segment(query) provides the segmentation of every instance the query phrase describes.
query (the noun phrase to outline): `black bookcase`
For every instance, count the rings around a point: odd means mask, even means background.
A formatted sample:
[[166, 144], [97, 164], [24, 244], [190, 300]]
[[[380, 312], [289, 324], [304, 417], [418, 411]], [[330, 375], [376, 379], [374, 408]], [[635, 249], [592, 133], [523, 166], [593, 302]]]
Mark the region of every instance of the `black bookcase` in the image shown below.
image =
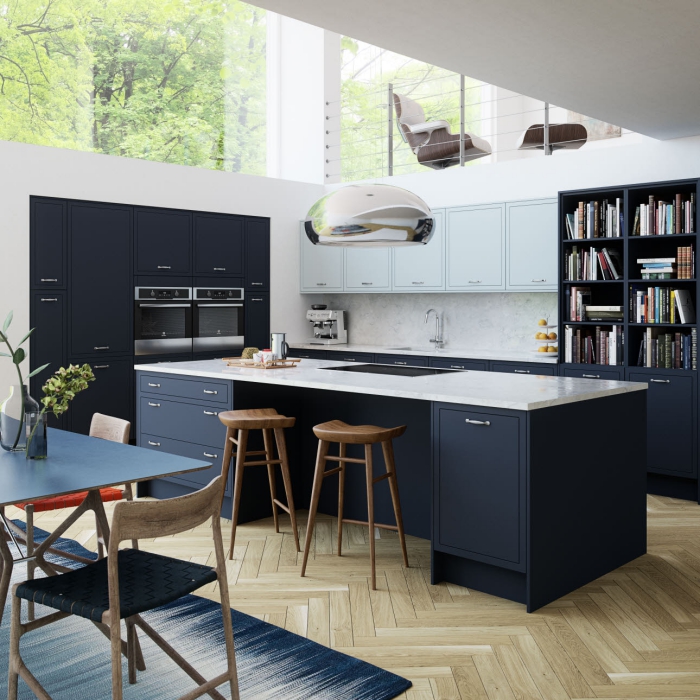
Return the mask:
[[[649, 326], [661, 333], [691, 333], [697, 324], [638, 323], [631, 310], [632, 296], [636, 290], [651, 287], [688, 290], [697, 313], [698, 309], [698, 290], [695, 275], [690, 279], [642, 280], [638, 258], [676, 257], [679, 246], [692, 246], [697, 256], [697, 213], [694, 214], [693, 233], [639, 236], [634, 234], [635, 213], [641, 204], [648, 204], [650, 194], [658, 201], [674, 202], [676, 193], [685, 201], [692, 193], [697, 204], [700, 180], [692, 179], [646, 183], [624, 186], [560, 192], [559, 197], [559, 347], [560, 376], [648, 382], [646, 426], [640, 425], [640, 437], [646, 427], [649, 492], [700, 501], [698, 489], [698, 371], [690, 369], [652, 368], [638, 365], [640, 346]], [[609, 331], [613, 324], [622, 326], [624, 346], [620, 365], [594, 363], [565, 362], [566, 326], [595, 334], [595, 326]], [[619, 237], [568, 239], [566, 215], [574, 212], [580, 202], [609, 200], [614, 205], [619, 197], [622, 201], [623, 219]], [[566, 273], [566, 261], [574, 246], [580, 251], [605, 248], [618, 252], [622, 267], [619, 279], [605, 280], [568, 280]], [[571, 321], [568, 291], [573, 287], [590, 287], [590, 304], [624, 306], [623, 322]], [[620, 435], [621, 440], [635, 439], [635, 435]], [[588, 437], [594, 447], [594, 435]]]

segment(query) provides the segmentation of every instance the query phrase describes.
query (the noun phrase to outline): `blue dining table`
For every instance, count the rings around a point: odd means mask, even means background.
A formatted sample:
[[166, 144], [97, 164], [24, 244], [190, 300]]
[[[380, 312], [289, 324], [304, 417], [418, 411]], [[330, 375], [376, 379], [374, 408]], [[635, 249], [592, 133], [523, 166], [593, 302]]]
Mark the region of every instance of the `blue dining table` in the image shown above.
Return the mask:
[[[43, 541], [31, 552], [36, 564], [48, 575], [55, 575], [60, 567], [45, 560], [44, 555], [56, 540], [86, 511], [93, 510], [102, 536], [107, 545], [109, 534], [109, 525], [100, 494], [100, 489], [207, 469], [211, 463], [55, 429], [48, 429], [48, 458], [41, 460], [27, 460], [24, 453], [0, 451], [0, 513], [9, 505], [30, 502], [87, 491], [87, 495], [81, 505], [71, 511], [66, 519]], [[0, 525], [0, 555], [0, 624], [14, 564], [26, 561], [26, 557], [13, 558], [9, 545], [16, 536], [12, 532], [11, 524], [4, 528]]]

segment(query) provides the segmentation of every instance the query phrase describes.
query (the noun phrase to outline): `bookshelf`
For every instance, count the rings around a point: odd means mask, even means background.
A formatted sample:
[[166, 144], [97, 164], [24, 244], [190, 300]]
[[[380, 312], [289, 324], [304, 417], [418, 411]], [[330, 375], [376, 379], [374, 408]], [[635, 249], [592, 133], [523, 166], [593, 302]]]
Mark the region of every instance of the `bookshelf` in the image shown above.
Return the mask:
[[[654, 211], [660, 203], [677, 204], [676, 196], [681, 195], [681, 223], [687, 231], [688, 220], [682, 203], [693, 199], [696, 209], [700, 190], [700, 179], [646, 183], [626, 186], [559, 192], [559, 353], [560, 375], [647, 382], [649, 386], [647, 408], [647, 456], [650, 492], [686, 498], [698, 499], [698, 370], [692, 368], [692, 343], [698, 332], [697, 323], [670, 323], [671, 291], [681, 290], [681, 298], [690, 300], [696, 312], [699, 308], [697, 273], [688, 265], [683, 266], [684, 279], [644, 279], [652, 264], [659, 266], [670, 263], [638, 263], [638, 260], [676, 259], [676, 277], [679, 260], [679, 248], [691, 249], [698, 258], [697, 210], [693, 215], [692, 232], [670, 233], [663, 235], [634, 235], [635, 213], [649, 205], [653, 196]], [[574, 233], [569, 215], [579, 211], [579, 202], [599, 202], [598, 214], [603, 210], [603, 202], [615, 204], [619, 198], [622, 217], [617, 237], [569, 239], [571, 233], [580, 235], [580, 227]], [[592, 307], [622, 306], [622, 319], [589, 320], [584, 314], [579, 321], [570, 320], [572, 295], [583, 287], [581, 301]], [[605, 248], [609, 256], [595, 267], [595, 279], [571, 279], [581, 274], [583, 260], [587, 261], [590, 277], [592, 252], [597, 256]], [[676, 231], [671, 211], [662, 204], [663, 227]], [[616, 349], [611, 333], [617, 325], [618, 331], [616, 364], [602, 364]], [[602, 279], [604, 266], [611, 272], [609, 261], [616, 269], [619, 279]], [[649, 216], [645, 221], [647, 231], [654, 225], [661, 225], [661, 219]], [[576, 339], [578, 333], [579, 342], [567, 354], [567, 337]], [[599, 221], [598, 232], [609, 230], [604, 221]], [[635, 314], [639, 302], [647, 318]], [[649, 304], [649, 287], [654, 287], [653, 302]], [[643, 363], [662, 366], [638, 366], [641, 350]], [[647, 300], [638, 299], [637, 291], [647, 294]], [[680, 357], [684, 352], [689, 361], [683, 364]], [[651, 323], [650, 314], [656, 314], [657, 323]]]

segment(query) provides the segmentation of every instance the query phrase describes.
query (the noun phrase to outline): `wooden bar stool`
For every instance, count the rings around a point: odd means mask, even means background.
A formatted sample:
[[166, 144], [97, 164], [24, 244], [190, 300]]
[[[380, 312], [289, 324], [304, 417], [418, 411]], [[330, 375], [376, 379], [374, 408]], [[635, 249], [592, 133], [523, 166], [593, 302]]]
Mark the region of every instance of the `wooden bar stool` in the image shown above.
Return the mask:
[[[297, 552], [300, 549], [284, 429], [294, 427], [295, 418], [281, 415], [274, 409], [248, 409], [223, 412], [219, 414], [220, 421], [227, 427], [226, 440], [222, 468], [222, 481], [225, 486], [232, 457], [236, 459], [235, 468], [231, 537], [228, 558], [232, 560], [242, 489], [244, 467], [267, 465], [275, 530], [279, 534], [278, 506], [290, 515]], [[250, 430], [262, 430], [265, 450], [247, 451], [248, 435]], [[287, 506], [276, 498], [275, 465], [280, 465], [287, 501]], [[272, 439], [273, 432], [279, 458], [275, 460]], [[252, 456], [264, 456], [264, 459], [249, 461], [245, 459]], [[237, 446], [233, 454], [233, 445]]]
[[[392, 440], [403, 435], [407, 427], [385, 428], [369, 425], [355, 426], [349, 425], [341, 421], [335, 420], [314, 426], [313, 431], [319, 441], [301, 576], [305, 574], [323, 479], [328, 476], [339, 473], [338, 524], [338, 556], [342, 555], [342, 523], [368, 525], [369, 531], [371, 570], [371, 588], [376, 591], [376, 577], [374, 527], [397, 531], [401, 545], [404, 565], [409, 567], [404, 534]], [[364, 464], [366, 472], [368, 521], [360, 521], [343, 518], [343, 506], [346, 463]], [[388, 478], [396, 522], [396, 525], [379, 524], [374, 522], [374, 484]], [[373, 474], [372, 444], [381, 443], [385, 463], [386, 473], [375, 478]], [[346, 457], [346, 444], [364, 444], [365, 459]], [[331, 443], [339, 443], [339, 456], [335, 457], [328, 454]], [[339, 466], [326, 471], [327, 461], [339, 462]]]

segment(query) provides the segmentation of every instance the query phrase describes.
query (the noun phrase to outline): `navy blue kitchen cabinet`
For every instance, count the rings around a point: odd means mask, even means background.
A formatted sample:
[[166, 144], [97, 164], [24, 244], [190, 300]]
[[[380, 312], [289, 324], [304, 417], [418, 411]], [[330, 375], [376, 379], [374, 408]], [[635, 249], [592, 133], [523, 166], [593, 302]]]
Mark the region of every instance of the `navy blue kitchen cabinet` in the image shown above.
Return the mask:
[[31, 287], [39, 289], [65, 289], [66, 285], [67, 251], [67, 239], [66, 206], [65, 202], [58, 200], [38, 198], [31, 198], [30, 233], [30, 243], [32, 251], [30, 266]]
[[490, 367], [493, 372], [540, 375], [557, 376], [558, 372], [558, 368], [556, 364], [530, 363], [504, 362], [492, 361]]
[[375, 357], [373, 353], [353, 352], [341, 349], [337, 346], [338, 350], [329, 348], [327, 351], [327, 360], [346, 362], [371, 363], [375, 362]]
[[69, 208], [71, 245], [69, 326], [70, 330], [69, 354], [77, 358], [105, 354], [133, 354], [133, 285], [131, 259], [131, 208], [116, 205], [72, 203]]
[[[95, 380], [89, 384], [88, 389], [77, 395], [66, 415], [72, 431], [84, 434], [88, 434], [93, 414], [98, 412], [133, 422], [133, 361], [129, 358], [100, 358], [89, 362], [95, 375]], [[75, 358], [72, 362], [81, 364], [86, 360]]]
[[590, 365], [585, 368], [560, 367], [561, 372], [560, 376], [579, 378], [595, 379], [614, 380], [619, 381], [624, 380], [624, 367], [614, 367], [606, 366], [602, 369], [595, 365]]
[[244, 277], [244, 221], [242, 217], [195, 213], [194, 218], [194, 238], [195, 274], [216, 277]]
[[404, 366], [417, 366], [415, 367], [428, 366], [427, 358], [418, 356], [408, 356], [388, 354], [384, 355], [376, 354], [374, 360], [375, 363], [382, 364]]
[[[134, 211], [135, 263], [135, 274], [146, 275], [189, 275], [192, 271], [192, 220], [190, 212], [136, 207]], [[163, 281], [164, 286], [170, 283]]]
[[429, 360], [429, 366], [431, 367], [448, 369], [474, 371], [488, 371], [488, 361], [471, 360], [467, 360], [460, 358], [449, 358], [445, 359], [441, 358], [435, 358], [431, 357]]
[[269, 292], [250, 291], [246, 296], [245, 301], [245, 343], [247, 347], [256, 347], [261, 350], [270, 347], [270, 296]]
[[296, 349], [293, 347], [290, 348], [290, 356], [294, 358], [309, 359], [324, 360], [329, 359], [328, 354], [326, 350], [306, 349]]
[[245, 281], [246, 289], [253, 291], [270, 290], [270, 223], [268, 219], [247, 218], [245, 224], [245, 237], [246, 273]]

